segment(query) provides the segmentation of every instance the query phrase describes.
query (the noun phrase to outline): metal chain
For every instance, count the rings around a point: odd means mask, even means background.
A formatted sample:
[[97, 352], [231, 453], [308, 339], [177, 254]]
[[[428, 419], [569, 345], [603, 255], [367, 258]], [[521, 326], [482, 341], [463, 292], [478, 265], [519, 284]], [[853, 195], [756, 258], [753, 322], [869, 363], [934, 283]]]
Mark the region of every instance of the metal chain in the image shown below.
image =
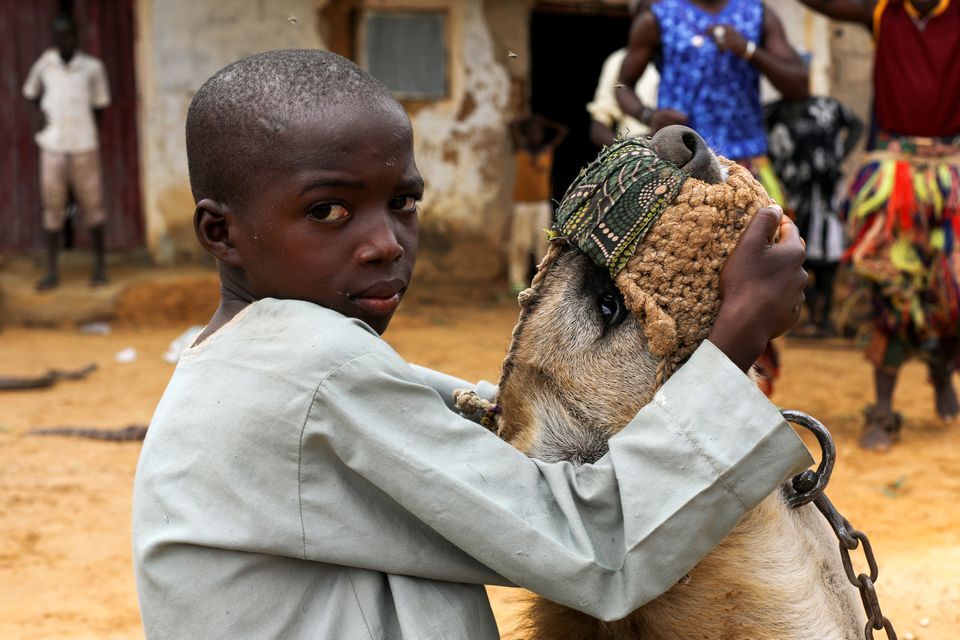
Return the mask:
[[[851, 584], [859, 590], [867, 620], [864, 632], [865, 640], [874, 640], [874, 631], [883, 630], [888, 640], [898, 640], [891, 621], [883, 615], [874, 586], [878, 578], [879, 570], [869, 539], [864, 533], [852, 527], [849, 521], [839, 513], [824, 492], [830, 478], [836, 457], [836, 449], [831, 435], [824, 425], [806, 413], [792, 410], [782, 410], [783, 419], [808, 429], [815, 435], [822, 450], [821, 461], [816, 471], [807, 470], [791, 479], [793, 491], [785, 497], [789, 508], [796, 508], [812, 502], [826, 519], [838, 538], [842, 563], [847, 577]], [[861, 546], [870, 573], [855, 574], [850, 552]]]

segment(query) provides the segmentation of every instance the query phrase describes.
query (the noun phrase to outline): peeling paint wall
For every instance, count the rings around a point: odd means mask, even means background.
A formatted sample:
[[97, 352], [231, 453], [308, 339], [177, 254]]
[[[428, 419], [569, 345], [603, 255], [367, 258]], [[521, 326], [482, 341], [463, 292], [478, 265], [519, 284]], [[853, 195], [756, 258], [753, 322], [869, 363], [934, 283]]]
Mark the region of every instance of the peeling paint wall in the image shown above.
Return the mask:
[[188, 183], [184, 133], [186, 111], [193, 94], [208, 77], [233, 60], [269, 49], [322, 47], [316, 21], [316, 4], [314, 0], [137, 0], [137, 67], [140, 102], [139, 118], [142, 180], [148, 247], [155, 260], [164, 264], [199, 257], [202, 252], [195, 240], [192, 226], [193, 202]]
[[[506, 68], [496, 56], [490, 30], [484, 16], [482, 0], [464, 0], [440, 3], [448, 12], [450, 67], [450, 99], [420, 106], [412, 115], [417, 163], [426, 184], [426, 194], [422, 205], [421, 230], [422, 256], [419, 269], [424, 276], [440, 276], [471, 280], [490, 280], [498, 276], [502, 266], [502, 238], [511, 205], [512, 166], [507, 129], [510, 113], [511, 82]], [[521, 2], [512, 17], [521, 22], [527, 21]], [[386, 1], [377, 3], [382, 6], [409, 6], [409, 2], [397, 3]]]
[[[415, 135], [415, 154], [428, 188], [422, 207], [422, 272], [464, 279], [494, 279], [502, 269], [502, 240], [510, 210], [513, 167], [506, 126], [511, 116], [511, 79], [506, 67], [506, 51], [497, 55], [481, 0], [366, 0], [366, 8], [440, 8], [447, 12], [451, 94], [445, 100], [417, 104], [410, 109]], [[210, 75], [230, 61], [266, 49], [295, 47], [325, 47], [319, 35], [325, 25], [317, 23], [327, 0], [138, 0], [138, 72], [143, 186], [148, 246], [156, 261], [166, 263], [193, 259], [203, 255], [192, 234], [193, 201], [189, 189], [183, 131], [186, 112], [193, 94]], [[525, 48], [528, 2], [499, 2], [498, 21], [522, 35]]]

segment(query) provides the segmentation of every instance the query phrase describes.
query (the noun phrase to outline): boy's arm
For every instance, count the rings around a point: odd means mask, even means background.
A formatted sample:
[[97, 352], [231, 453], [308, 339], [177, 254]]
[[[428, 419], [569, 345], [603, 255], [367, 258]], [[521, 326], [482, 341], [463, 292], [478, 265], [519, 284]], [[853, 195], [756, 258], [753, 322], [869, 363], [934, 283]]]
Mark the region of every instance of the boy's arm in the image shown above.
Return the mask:
[[543, 117], [540, 117], [545, 127], [549, 128], [552, 132], [548, 143], [549, 147], [556, 148], [561, 144], [568, 135], [569, 129], [566, 125]]
[[529, 459], [499, 438], [448, 412], [438, 397], [393, 352], [366, 353], [338, 367], [320, 386], [305, 426], [300, 455], [301, 479], [299, 501], [306, 559], [444, 581], [519, 585], [604, 620], [618, 619], [667, 590], [728, 534], [743, 514], [811, 461], [800, 440], [753, 384], [711, 344], [706, 342], [620, 434], [610, 439], [609, 452], [595, 464], [577, 467], [568, 463], [546, 463]]
[[457, 411], [453, 398], [453, 391], [459, 389], [471, 389], [481, 398], [490, 402], [496, 400], [497, 386], [483, 379], [475, 384], [448, 374], [414, 364], [410, 365], [426, 385], [434, 389], [440, 396], [450, 410]]
[[754, 215], [733, 251], [724, 264], [720, 277], [722, 304], [708, 338], [715, 345], [735, 364], [746, 373], [762, 353], [768, 341], [782, 334], [796, 323], [800, 309], [803, 305], [807, 275], [802, 266], [805, 255], [805, 246], [796, 226], [782, 211], [779, 206], [773, 205], [761, 209]]

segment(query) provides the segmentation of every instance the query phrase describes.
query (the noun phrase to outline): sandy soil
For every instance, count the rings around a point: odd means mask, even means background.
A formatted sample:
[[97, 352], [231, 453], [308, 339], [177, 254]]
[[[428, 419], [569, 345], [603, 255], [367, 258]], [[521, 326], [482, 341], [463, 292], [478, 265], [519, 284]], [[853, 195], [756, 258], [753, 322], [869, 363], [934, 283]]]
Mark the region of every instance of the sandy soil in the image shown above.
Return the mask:
[[[121, 318], [108, 336], [85, 335], [74, 329], [36, 330], [9, 328], [0, 334], [0, 375], [36, 375], [51, 367], [72, 369], [94, 361], [100, 368], [85, 381], [61, 382], [53, 390], [5, 392], [0, 399], [0, 611], [0, 638], [142, 638], [129, 550], [131, 485], [140, 445], [26, 435], [30, 429], [41, 426], [76, 425], [114, 428], [147, 421], [173, 369], [160, 358], [171, 340], [206, 310], [176, 314], [177, 323], [163, 325], [163, 313]], [[784, 344], [784, 374], [774, 399], [780, 405], [801, 409], [821, 418], [835, 433], [840, 457], [829, 494], [852, 523], [869, 534], [881, 566], [878, 590], [883, 607], [904, 639], [908, 632], [924, 640], [947, 640], [960, 635], [960, 428], [942, 429], [935, 422], [931, 395], [921, 366], [907, 366], [895, 399], [907, 418], [903, 443], [887, 456], [859, 452], [854, 442], [861, 422], [860, 411], [870, 398], [870, 372], [858, 353], [842, 342], [815, 343], [794, 341]], [[495, 379], [516, 315], [515, 302], [471, 293], [469, 303], [450, 303], [450, 292], [422, 291], [400, 313], [385, 338], [407, 359], [470, 379]], [[515, 609], [513, 590], [492, 589], [494, 605], [505, 632]], [[114, 354], [132, 345], [139, 357], [130, 364], [115, 363]]]

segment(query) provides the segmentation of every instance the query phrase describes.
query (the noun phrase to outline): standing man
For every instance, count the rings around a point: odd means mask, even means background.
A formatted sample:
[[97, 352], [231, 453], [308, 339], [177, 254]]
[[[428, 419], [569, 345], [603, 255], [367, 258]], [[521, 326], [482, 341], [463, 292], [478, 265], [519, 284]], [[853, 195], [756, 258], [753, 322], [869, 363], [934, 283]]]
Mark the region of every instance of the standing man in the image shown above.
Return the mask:
[[960, 288], [957, 281], [960, 256], [960, 63], [960, 0], [801, 0], [805, 5], [833, 19], [858, 23], [872, 30], [876, 48], [873, 83], [876, 135], [848, 192], [847, 215], [853, 243], [848, 252], [856, 272], [872, 287], [876, 325], [866, 355], [874, 367], [876, 404], [867, 408], [861, 447], [884, 451], [898, 440], [902, 418], [893, 409], [892, 398], [900, 366], [914, 356], [926, 361], [935, 393], [936, 411], [945, 423], [955, 423], [960, 409], [951, 378], [955, 369], [960, 329]]
[[[630, 115], [624, 113], [618, 102], [616, 87], [619, 82], [620, 69], [627, 54], [627, 48], [623, 47], [610, 54], [603, 63], [600, 76], [593, 99], [586, 108], [591, 117], [590, 139], [599, 148], [611, 145], [619, 137], [633, 137], [651, 134], [650, 127]], [[659, 81], [660, 77], [655, 65], [649, 64], [634, 87], [634, 91], [645, 104], [656, 105]], [[631, 0], [628, 5], [628, 10], [631, 20], [637, 17], [641, 11], [649, 7], [649, 0]]]
[[40, 178], [44, 228], [46, 232], [47, 251], [46, 272], [36, 284], [37, 291], [55, 288], [59, 284], [58, 251], [66, 214], [68, 190], [72, 190], [92, 236], [95, 258], [90, 284], [98, 287], [108, 282], [105, 271], [105, 214], [97, 126], [101, 110], [110, 104], [109, 88], [104, 66], [101, 61], [77, 50], [77, 28], [69, 17], [58, 17], [53, 23], [53, 47], [44, 52], [34, 64], [23, 87], [23, 95], [39, 107], [41, 127], [35, 138], [40, 148]]

